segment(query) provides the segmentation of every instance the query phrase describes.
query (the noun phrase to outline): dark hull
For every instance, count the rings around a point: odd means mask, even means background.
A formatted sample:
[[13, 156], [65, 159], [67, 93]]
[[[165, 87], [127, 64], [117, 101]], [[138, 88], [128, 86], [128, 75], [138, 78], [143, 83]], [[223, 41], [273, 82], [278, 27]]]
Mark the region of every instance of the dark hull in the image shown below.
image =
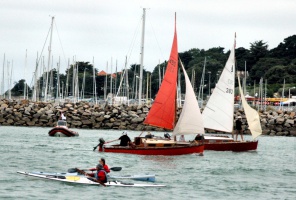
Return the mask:
[[105, 146], [102, 151], [100, 147], [99, 151], [115, 153], [137, 154], [140, 155], [180, 155], [198, 153], [203, 153], [204, 149], [204, 145], [184, 145], [169, 147], [134, 147], [136, 148], [128, 147], [124, 147], [116, 145], [111, 145], [113, 146]]
[[204, 146], [205, 144], [204, 150], [224, 151], [229, 151], [240, 152], [247, 151], [256, 150], [258, 145], [258, 141], [254, 141], [238, 142], [230, 141], [232, 142], [211, 143], [205, 143]]
[[79, 136], [79, 134], [77, 132], [69, 130], [69, 129], [61, 127], [55, 127], [48, 132], [49, 136], [58, 137], [70, 137]]

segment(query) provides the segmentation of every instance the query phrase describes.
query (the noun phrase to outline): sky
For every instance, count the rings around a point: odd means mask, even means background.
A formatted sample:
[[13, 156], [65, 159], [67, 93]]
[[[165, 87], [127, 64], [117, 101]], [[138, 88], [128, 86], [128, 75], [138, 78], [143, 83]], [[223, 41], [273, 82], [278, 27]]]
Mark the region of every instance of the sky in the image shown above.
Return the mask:
[[[68, 65], [68, 59], [72, 65], [73, 60], [94, 63], [95, 68], [99, 71], [115, 72], [116, 65], [119, 71], [124, 68], [126, 57], [128, 66], [140, 63], [140, 57], [143, 8], [146, 8], [144, 51], [144, 66], [145, 70], [152, 72], [155, 66], [169, 58], [174, 32], [174, 16], [177, 12], [177, 19], [178, 51], [183, 52], [193, 48], [206, 49], [214, 47], [224, 47], [226, 52], [233, 44], [235, 31], [237, 36], [236, 46], [249, 49], [251, 43], [262, 40], [268, 44], [270, 49], [274, 48], [287, 37], [296, 34], [296, 14], [295, 10], [296, 4], [295, 0], [213, 0], [61, 0], [42, 1], [38, 0], [0, 0], [0, 85], [3, 78], [3, 65], [5, 69], [5, 89], [8, 85], [8, 77], [11, 77], [12, 83], [24, 79], [31, 85], [36, 65], [37, 53], [39, 58], [44, 58], [44, 65], [46, 70], [48, 63], [48, 54], [49, 38], [46, 40], [50, 27], [52, 18], [54, 15], [54, 24], [51, 47], [53, 59], [52, 66], [56, 67], [60, 57], [60, 73], [64, 73]], [[7, 69], [9, 67], [13, 74], [8, 76]]]

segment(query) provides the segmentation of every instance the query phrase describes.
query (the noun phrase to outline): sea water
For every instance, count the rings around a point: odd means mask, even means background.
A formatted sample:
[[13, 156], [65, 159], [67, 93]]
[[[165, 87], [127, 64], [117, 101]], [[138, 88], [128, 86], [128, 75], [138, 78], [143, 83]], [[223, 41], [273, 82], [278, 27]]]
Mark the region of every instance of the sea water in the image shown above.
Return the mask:
[[[64, 138], [48, 137], [49, 128], [8, 127], [3, 125], [0, 129], [0, 153], [1, 157], [0, 168], [0, 199], [117, 199], [164, 199], [187, 199], [296, 199], [296, 138], [290, 137], [278, 137], [260, 136], [257, 151], [243, 152], [239, 153], [227, 152], [205, 151], [203, 157], [195, 154], [178, 156], [149, 156], [94, 152], [92, 148], [98, 144], [98, 139], [102, 137], [106, 142], [120, 137], [123, 131], [118, 130], [98, 130], [72, 129], [79, 132], [79, 137]], [[141, 188], [103, 187], [92, 185], [86, 185], [74, 184], [28, 177], [15, 173], [20, 171], [64, 172], [73, 167], [86, 168], [95, 167], [100, 157], [104, 157], [109, 167], [122, 167], [121, 172], [110, 172], [118, 175], [147, 174], [156, 174], [156, 184], [163, 184], [167, 187], [159, 188]], [[129, 130], [128, 135], [132, 138], [142, 133]], [[163, 132], [153, 132], [153, 134], [163, 136]], [[126, 181], [124, 182], [147, 183], [138, 181]], [[244, 136], [250, 140], [251, 136]]]

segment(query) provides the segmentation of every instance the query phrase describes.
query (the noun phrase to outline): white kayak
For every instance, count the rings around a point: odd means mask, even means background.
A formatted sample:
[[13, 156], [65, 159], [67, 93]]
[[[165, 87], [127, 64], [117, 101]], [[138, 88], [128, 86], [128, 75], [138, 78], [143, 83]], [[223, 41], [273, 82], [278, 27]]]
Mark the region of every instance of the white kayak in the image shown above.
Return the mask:
[[[80, 176], [62, 175], [42, 175], [36, 174], [20, 171], [17, 172], [17, 173], [32, 177], [40, 178], [42, 179], [46, 179], [64, 182], [71, 183], [85, 184], [94, 185], [100, 185], [99, 183], [95, 182], [84, 176]], [[115, 181], [108, 181], [108, 182], [104, 184], [107, 186], [111, 186], [130, 187], [165, 187], [165, 185], [149, 184], [142, 184], [130, 183]]]
[[[153, 174], [148, 174], [130, 175], [112, 175], [108, 174], [108, 179], [117, 179], [115, 180], [122, 179], [128, 179], [140, 181], [144, 181], [155, 182], [155, 175]], [[81, 174], [76, 172], [71, 173], [67, 172], [68, 173], [63, 173], [55, 172], [57, 173], [45, 172], [29, 172], [32, 174], [43, 175], [47, 175], [64, 176], [85, 176]]]

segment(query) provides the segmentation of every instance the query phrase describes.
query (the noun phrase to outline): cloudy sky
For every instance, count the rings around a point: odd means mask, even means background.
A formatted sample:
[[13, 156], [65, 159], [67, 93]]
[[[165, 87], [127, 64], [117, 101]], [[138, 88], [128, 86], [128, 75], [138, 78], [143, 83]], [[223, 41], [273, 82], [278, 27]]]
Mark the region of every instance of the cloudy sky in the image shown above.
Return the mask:
[[[56, 67], [60, 56], [61, 62], [61, 73], [64, 73], [69, 58], [72, 64], [73, 56], [78, 61], [87, 61], [92, 63], [93, 57], [95, 66], [99, 71], [105, 70], [108, 62], [108, 72], [115, 71], [116, 62], [119, 69], [123, 69], [126, 55], [128, 57], [128, 64], [139, 63], [140, 57], [141, 32], [143, 8], [147, 8], [146, 13], [146, 23], [144, 55], [144, 68], [151, 72], [158, 63], [168, 59], [172, 43], [174, 27], [174, 13], [177, 12], [177, 23], [178, 45], [179, 52], [183, 52], [192, 48], [207, 49], [220, 46], [228, 50], [233, 45], [234, 33], [237, 32], [237, 47], [249, 48], [251, 42], [262, 40], [268, 43], [269, 48], [274, 48], [287, 37], [296, 34], [296, 11], [296, 0], [208, 0], [53, 0], [49, 1], [31, 0], [0, 0], [0, 80], [2, 80], [2, 70], [5, 53], [5, 71], [8, 64], [13, 67], [12, 82], [25, 78], [30, 84], [35, 67], [36, 57], [41, 54], [44, 43], [45, 47], [42, 54], [45, 60], [45, 66], [47, 66], [49, 38], [45, 43], [51, 22], [51, 17], [55, 16], [52, 44], [53, 66]], [[7, 79], [7, 71], [4, 75]]]

